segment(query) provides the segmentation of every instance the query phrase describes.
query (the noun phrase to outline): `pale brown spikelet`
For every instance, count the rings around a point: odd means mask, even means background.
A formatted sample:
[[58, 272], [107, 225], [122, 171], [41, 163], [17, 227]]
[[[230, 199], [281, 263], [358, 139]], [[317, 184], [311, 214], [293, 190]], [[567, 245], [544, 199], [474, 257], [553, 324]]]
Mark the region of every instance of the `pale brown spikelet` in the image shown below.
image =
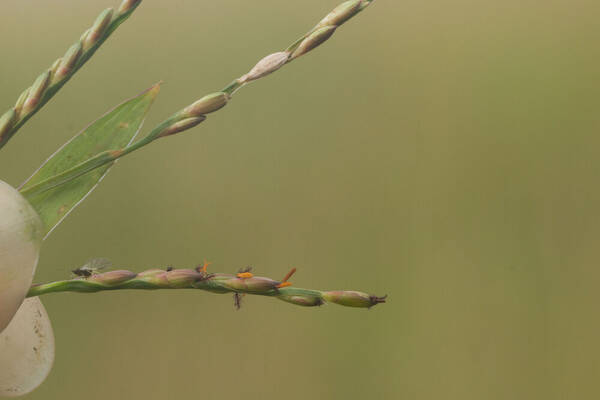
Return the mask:
[[17, 115], [20, 115], [23, 105], [29, 94], [30, 88], [26, 88], [20, 95], [17, 100], [15, 104], [14, 109]]
[[127, 13], [131, 11], [138, 6], [141, 2], [141, 0], [124, 0], [121, 4], [118, 9], [117, 14], [120, 15]]
[[80, 42], [77, 42], [69, 48], [61, 60], [61, 62], [52, 81], [56, 82], [62, 80], [70, 74], [82, 53], [83, 48]]
[[10, 109], [0, 117], [0, 142], [2, 142], [5, 134], [10, 131], [16, 119], [16, 114], [14, 109]]
[[168, 127], [163, 130], [157, 137], [164, 137], [172, 135], [186, 130], [196, 126], [205, 120], [207, 118], [202, 115], [198, 117], [187, 118], [175, 123]]
[[184, 109], [181, 114], [182, 116], [197, 117], [216, 111], [226, 105], [229, 99], [229, 94], [222, 92], [217, 92], [210, 94], [203, 97]]
[[335, 31], [337, 27], [335, 26], [325, 26], [316, 30], [306, 37], [295, 50], [290, 57], [290, 59], [295, 59], [312, 50], [324, 42], [332, 36]]
[[72, 46], [63, 57], [56, 60], [49, 70], [40, 75], [32, 87], [25, 90], [19, 97], [13, 109], [16, 114], [17, 121], [12, 126], [11, 130], [4, 133], [4, 140], [0, 142], [0, 148], [17, 132], [19, 128], [49, 100], [51, 96], [55, 94], [92, 55], [99, 46], [131, 13], [141, 2], [141, 0], [124, 0], [119, 9], [121, 13], [115, 14], [112, 9], [104, 10], [95, 21], [92, 27], [86, 30], [80, 37], [79, 42]]
[[356, 291], [329, 291], [323, 293], [323, 298], [328, 302], [334, 303], [345, 306], [363, 308], [370, 308], [375, 305], [380, 303], [384, 303], [387, 297], [388, 296], [379, 297], [362, 292]]
[[97, 18], [87, 34], [83, 42], [83, 49], [87, 50], [96, 44], [102, 35], [103, 35], [112, 19], [113, 13], [113, 8], [108, 8], [101, 13]]
[[244, 83], [252, 81], [258, 79], [276, 71], [282, 67], [286, 63], [290, 56], [290, 53], [286, 51], [278, 52], [269, 55], [260, 60], [249, 72], [240, 78], [240, 81]]
[[21, 112], [26, 115], [31, 111], [36, 108], [40, 101], [48, 85], [50, 76], [50, 70], [47, 70], [38, 76], [38, 77], [30, 89], [27, 97], [23, 104]]
[[315, 28], [316, 29], [326, 26], [339, 26], [341, 25], [360, 11], [363, 1], [359, 0], [351, 0], [343, 3], [338, 6], [319, 22]]

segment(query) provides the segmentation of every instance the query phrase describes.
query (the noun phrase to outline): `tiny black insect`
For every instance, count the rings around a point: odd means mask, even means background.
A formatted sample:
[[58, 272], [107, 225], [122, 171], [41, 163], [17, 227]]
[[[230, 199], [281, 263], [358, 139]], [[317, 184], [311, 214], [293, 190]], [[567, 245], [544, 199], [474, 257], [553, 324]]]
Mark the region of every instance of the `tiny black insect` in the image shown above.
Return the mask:
[[72, 270], [72, 273], [77, 276], [86, 278], [91, 276], [92, 274], [92, 272], [86, 269], [81, 268], [77, 268], [77, 269]]

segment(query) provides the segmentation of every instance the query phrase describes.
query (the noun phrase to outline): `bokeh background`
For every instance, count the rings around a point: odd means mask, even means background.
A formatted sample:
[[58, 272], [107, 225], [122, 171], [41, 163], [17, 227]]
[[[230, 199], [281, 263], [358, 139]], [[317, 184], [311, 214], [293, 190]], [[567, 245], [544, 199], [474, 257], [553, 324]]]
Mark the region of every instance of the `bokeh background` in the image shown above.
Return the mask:
[[[231, 103], [194, 130], [154, 144], [120, 161], [101, 185], [45, 242], [36, 282], [60, 279], [91, 257], [110, 257], [116, 265], [138, 270], [159, 266], [191, 267], [206, 258], [214, 271], [232, 272], [251, 264], [258, 274], [279, 278], [292, 266], [299, 268], [293, 282], [300, 287], [358, 289], [390, 296], [388, 303], [368, 311], [334, 306], [304, 309], [266, 298], [246, 297], [243, 309], [236, 313], [230, 296], [188, 291], [48, 295], [43, 298], [56, 330], [57, 359], [50, 377], [29, 399], [306, 399], [591, 399], [600, 397], [600, 325], [598, 321], [600, 237], [599, 139], [600, 51], [599, 2], [586, 0], [424, 1], [379, 1], [345, 25], [321, 48], [239, 92]], [[57, 147], [111, 107], [162, 79], [165, 83], [142, 133], [175, 111], [246, 72], [261, 56], [285, 48], [335, 6], [339, 1], [147, 0], [66, 87], [0, 152], [0, 178], [17, 186]], [[89, 26], [102, 8], [118, 5], [116, 0], [2, 0], [0, 106], [5, 108]]]

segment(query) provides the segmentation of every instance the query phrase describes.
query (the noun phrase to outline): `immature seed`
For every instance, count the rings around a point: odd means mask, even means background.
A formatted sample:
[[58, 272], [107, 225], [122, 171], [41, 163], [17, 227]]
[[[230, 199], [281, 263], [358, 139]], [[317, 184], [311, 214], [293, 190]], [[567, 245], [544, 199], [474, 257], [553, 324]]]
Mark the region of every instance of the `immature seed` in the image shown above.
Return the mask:
[[183, 116], [195, 117], [199, 117], [204, 115], [218, 110], [226, 105], [229, 97], [226, 93], [222, 92], [217, 92], [205, 96], [193, 103], [189, 106], [184, 109], [181, 114]]
[[290, 56], [289, 52], [284, 51], [271, 54], [267, 56], [262, 59], [245, 75], [240, 78], [240, 82], [244, 83], [252, 81], [258, 79], [267, 75], [281, 68], [286, 63]]
[[14, 110], [15, 109], [10, 109], [4, 114], [0, 117], [0, 142], [2, 142], [2, 139], [5, 133], [9, 131], [12, 127], [14, 123], [16, 118], [16, 114]]
[[326, 26], [316, 30], [300, 43], [300, 44], [292, 54], [290, 58], [293, 59], [297, 58], [306, 53], [312, 50], [324, 42], [332, 36], [335, 31], [337, 27], [335, 26]]
[[36, 107], [40, 101], [43, 94], [49, 82], [50, 75], [50, 71], [48, 70], [39, 75], [34, 83], [31, 87], [29, 91], [28, 96], [23, 105], [22, 113], [26, 115]]
[[207, 118], [203, 115], [198, 117], [187, 118], [178, 122], [177, 122], [166, 128], [157, 137], [164, 137], [168, 136], [184, 131], [193, 127], [199, 124]]
[[341, 25], [360, 11], [362, 2], [361, 0], [351, 0], [343, 3], [338, 6], [319, 22], [315, 28], [315, 29], [330, 25], [337, 26]]
[[80, 42], [77, 43], [70, 47], [63, 57], [59, 66], [57, 70], [53, 80], [56, 82], [61, 80], [68, 76], [74, 67], [82, 52], [82, 46]]

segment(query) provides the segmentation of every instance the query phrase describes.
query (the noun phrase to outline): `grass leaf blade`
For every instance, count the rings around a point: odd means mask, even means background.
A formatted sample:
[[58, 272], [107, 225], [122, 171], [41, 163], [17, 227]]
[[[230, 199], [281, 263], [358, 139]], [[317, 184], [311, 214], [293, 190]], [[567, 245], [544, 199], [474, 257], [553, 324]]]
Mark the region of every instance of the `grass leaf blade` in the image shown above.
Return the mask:
[[87, 173], [59, 186], [37, 194], [26, 195], [26, 189], [65, 171], [97, 154], [110, 149], [125, 147], [132, 142], [139, 130], [159, 90], [158, 84], [116, 107], [94, 122], [64, 145], [55, 153], [24, 183], [20, 189], [39, 214], [45, 225], [46, 236], [90, 193], [103, 178], [113, 163], [108, 164]]

